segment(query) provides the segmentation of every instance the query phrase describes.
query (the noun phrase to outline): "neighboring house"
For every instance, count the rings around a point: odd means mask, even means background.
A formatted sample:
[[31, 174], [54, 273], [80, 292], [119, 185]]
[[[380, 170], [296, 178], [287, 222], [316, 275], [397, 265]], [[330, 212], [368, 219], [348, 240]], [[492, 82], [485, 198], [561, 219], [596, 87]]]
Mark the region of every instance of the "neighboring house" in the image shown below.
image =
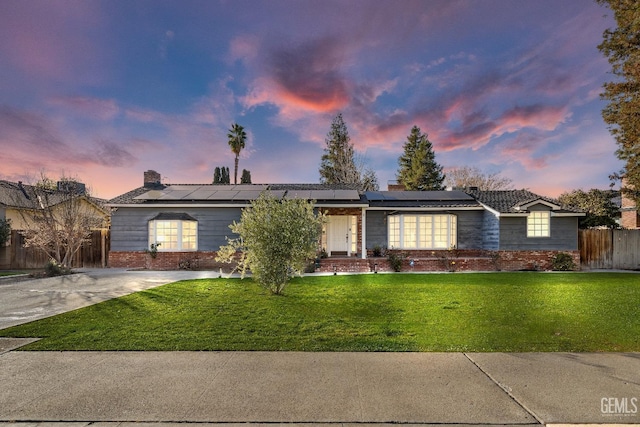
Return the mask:
[[[26, 184], [0, 180], [0, 219], [9, 219], [11, 223], [11, 229], [18, 232], [29, 228], [29, 224], [34, 220], [34, 213], [47, 205], [52, 206], [54, 216], [57, 210], [62, 209], [69, 199], [69, 188], [64, 187], [70, 183], [58, 183], [57, 189], [46, 190], [46, 201], [44, 200], [42, 191]], [[102, 230], [109, 230], [110, 212], [104, 204], [105, 200], [91, 197], [87, 195], [81, 195], [82, 210], [91, 213], [101, 220], [103, 224]], [[16, 244], [15, 239], [21, 240], [17, 234], [13, 232], [13, 238], [4, 247], [0, 247], [0, 268], [25, 268], [42, 267], [38, 260], [38, 265], [22, 265], [23, 261], [12, 259], [10, 247]], [[74, 183], [73, 191], [84, 193], [84, 185], [80, 183]], [[16, 248], [12, 248], [14, 253], [14, 259]]]
[[[195, 259], [200, 268], [213, 267], [217, 250], [232, 236], [229, 226], [233, 221], [239, 221], [242, 209], [247, 207], [265, 190], [279, 197], [314, 200], [318, 209], [326, 215], [328, 220], [320, 240], [321, 247], [330, 258], [322, 261], [322, 269], [370, 271], [376, 268], [383, 270], [389, 268], [385, 260], [373, 257], [374, 249], [383, 248], [407, 255], [406, 264], [416, 270], [467, 269], [479, 270], [548, 268], [551, 257], [560, 251], [570, 253], [578, 262], [578, 218], [584, 214], [563, 209], [553, 200], [524, 190], [488, 192], [474, 191], [388, 191], [362, 192], [350, 188], [312, 184], [228, 185], [162, 185], [158, 172], [146, 171], [143, 186], [110, 200], [107, 205], [113, 209], [111, 239], [110, 265], [114, 267], [145, 267], [173, 269], [186, 261], [192, 266]], [[149, 248], [159, 243], [157, 257], [150, 257]]]

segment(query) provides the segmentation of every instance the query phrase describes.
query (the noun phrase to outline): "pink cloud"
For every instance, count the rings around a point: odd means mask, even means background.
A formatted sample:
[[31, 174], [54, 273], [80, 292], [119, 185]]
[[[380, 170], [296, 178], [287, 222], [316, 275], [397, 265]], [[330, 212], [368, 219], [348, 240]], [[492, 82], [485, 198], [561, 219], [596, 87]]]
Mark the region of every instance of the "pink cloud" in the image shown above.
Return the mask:
[[97, 51], [101, 50], [98, 40], [95, 36], [101, 27], [101, 15], [98, 3], [71, 0], [62, 5], [56, 2], [39, 2], [35, 8], [31, 2], [4, 2], [3, 12], [0, 16], [0, 50], [8, 62], [23, 73], [33, 77], [55, 81], [72, 78], [86, 82], [95, 81], [104, 75]]
[[114, 99], [102, 99], [76, 96], [78, 97], [57, 97], [49, 99], [49, 104], [65, 108], [75, 113], [100, 120], [105, 121], [112, 120], [120, 113], [120, 109], [117, 103]]

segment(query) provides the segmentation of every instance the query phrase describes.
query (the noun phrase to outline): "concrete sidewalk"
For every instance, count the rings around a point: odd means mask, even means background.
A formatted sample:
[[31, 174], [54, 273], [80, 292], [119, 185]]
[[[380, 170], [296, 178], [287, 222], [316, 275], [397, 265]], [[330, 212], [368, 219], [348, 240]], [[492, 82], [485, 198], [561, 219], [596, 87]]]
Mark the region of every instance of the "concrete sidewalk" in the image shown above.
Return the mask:
[[325, 353], [273, 352], [31, 352], [9, 351], [0, 355], [0, 421], [120, 422], [277, 423], [384, 423], [518, 425], [550, 423], [640, 423], [640, 354], [610, 354], [529, 353], [524, 354], [476, 353]]

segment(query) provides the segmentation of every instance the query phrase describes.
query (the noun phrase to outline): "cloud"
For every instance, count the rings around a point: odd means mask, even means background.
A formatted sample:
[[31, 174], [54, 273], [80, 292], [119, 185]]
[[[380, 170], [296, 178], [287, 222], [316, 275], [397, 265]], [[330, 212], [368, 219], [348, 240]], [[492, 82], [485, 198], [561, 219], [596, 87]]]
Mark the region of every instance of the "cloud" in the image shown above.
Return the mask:
[[278, 49], [269, 55], [268, 62], [270, 76], [278, 89], [280, 98], [286, 103], [296, 105], [301, 108], [320, 112], [335, 111], [344, 107], [350, 100], [348, 85], [342, 70], [346, 58], [343, 46], [335, 38], [330, 37], [322, 39], [309, 41], [289, 49], [285, 48]]
[[164, 34], [159, 43], [158, 48], [158, 53], [161, 59], [166, 60], [167, 58], [168, 47], [173, 40], [175, 36], [175, 32], [172, 30], [167, 30]]
[[29, 2], [3, 2], [0, 17], [0, 50], [5, 61], [40, 85], [43, 80], [57, 82], [70, 80], [74, 82], [94, 82], [106, 76], [103, 70], [106, 66], [99, 52], [103, 51], [101, 33], [103, 21], [99, 3], [70, 0], [62, 6], [56, 2], [41, 2], [35, 7]]
[[137, 158], [131, 154], [128, 150], [117, 144], [111, 141], [98, 141], [95, 145], [93, 151], [88, 158], [88, 161], [104, 166], [113, 167], [129, 167], [135, 164], [137, 160]]
[[112, 120], [120, 113], [120, 109], [117, 103], [114, 99], [103, 99], [77, 96], [75, 97], [55, 97], [49, 99], [49, 104], [52, 105], [62, 107], [77, 114], [104, 121]]

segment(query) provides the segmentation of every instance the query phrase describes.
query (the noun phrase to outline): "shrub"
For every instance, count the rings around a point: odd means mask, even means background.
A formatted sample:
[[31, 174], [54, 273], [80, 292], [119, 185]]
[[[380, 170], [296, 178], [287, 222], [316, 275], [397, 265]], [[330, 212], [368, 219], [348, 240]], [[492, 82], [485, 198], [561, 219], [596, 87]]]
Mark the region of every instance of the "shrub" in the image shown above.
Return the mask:
[[10, 239], [11, 235], [11, 220], [9, 219], [0, 219], [0, 246], [2, 246]]
[[379, 257], [383, 256], [383, 248], [379, 245], [375, 245], [372, 250], [372, 253], [373, 257]]
[[45, 265], [45, 275], [49, 277], [59, 276], [66, 275], [71, 273], [71, 269], [60, 264], [54, 259], [50, 259]]
[[387, 255], [387, 259], [388, 261], [390, 266], [394, 272], [400, 272], [402, 269], [403, 262], [406, 257], [406, 255], [401, 253], [389, 252]]
[[555, 271], [571, 271], [576, 269], [576, 265], [571, 255], [567, 253], [558, 253], [551, 259], [552, 269]]

